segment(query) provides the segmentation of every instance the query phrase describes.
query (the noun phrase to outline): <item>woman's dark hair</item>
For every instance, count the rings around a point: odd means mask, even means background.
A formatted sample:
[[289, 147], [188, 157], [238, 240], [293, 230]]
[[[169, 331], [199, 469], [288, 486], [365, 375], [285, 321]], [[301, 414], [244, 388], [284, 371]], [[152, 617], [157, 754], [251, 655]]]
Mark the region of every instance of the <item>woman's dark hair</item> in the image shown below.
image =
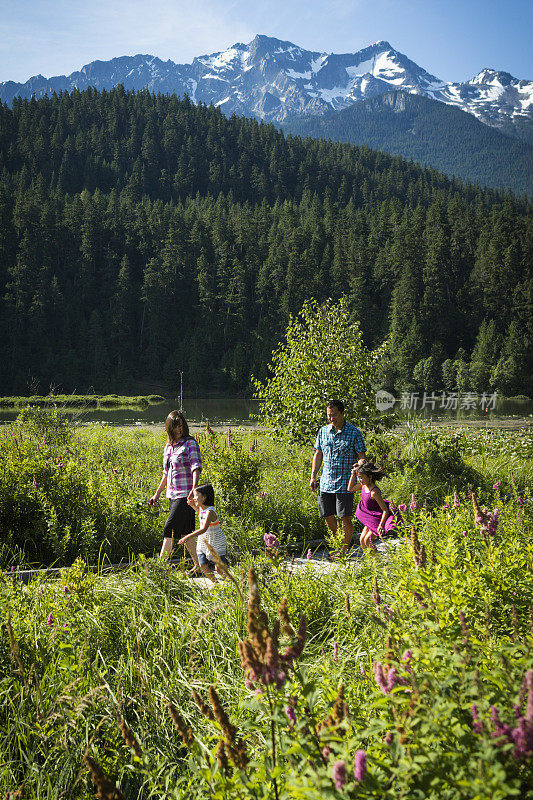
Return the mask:
[[204, 496], [205, 500], [205, 504], [208, 506], [214, 506], [214, 490], [212, 485], [208, 483], [196, 486], [196, 491], [200, 493]]
[[340, 413], [344, 413], [344, 404], [341, 400], [335, 399], [329, 399], [327, 402], [326, 407], [333, 408], [331, 407], [336, 407], [339, 411]]
[[182, 434], [179, 438], [187, 439], [190, 438], [189, 429], [188, 425], [183, 413], [180, 411], [175, 410], [175, 411], [170, 412], [165, 421], [165, 427], [169, 442], [177, 441], [174, 434], [178, 422], [181, 423], [182, 429]]
[[356, 465], [356, 474], [363, 474], [369, 476], [374, 480], [378, 480], [384, 477], [385, 473], [384, 469], [378, 466], [375, 462], [371, 461], [365, 461], [362, 463]]

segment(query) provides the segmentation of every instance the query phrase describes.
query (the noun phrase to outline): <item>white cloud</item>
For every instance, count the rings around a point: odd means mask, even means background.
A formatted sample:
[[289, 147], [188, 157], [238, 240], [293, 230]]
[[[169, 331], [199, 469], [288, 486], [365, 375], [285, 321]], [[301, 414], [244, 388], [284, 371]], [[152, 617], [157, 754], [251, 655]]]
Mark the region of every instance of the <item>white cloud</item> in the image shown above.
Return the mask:
[[191, 61], [194, 56], [223, 49], [239, 40], [248, 41], [256, 32], [246, 22], [232, 18], [232, 4], [224, 4], [218, 0], [157, 0], [153, 4], [143, 0], [90, 0], [84, 3], [73, 3], [69, 0], [36, 0], [19, 4], [12, 0], [2, 0], [5, 5], [0, 23], [0, 80], [12, 79], [22, 81], [39, 72], [47, 76], [69, 73], [96, 59], [106, 60], [116, 56], [140, 53], [150, 53], [162, 58], [184, 63]]

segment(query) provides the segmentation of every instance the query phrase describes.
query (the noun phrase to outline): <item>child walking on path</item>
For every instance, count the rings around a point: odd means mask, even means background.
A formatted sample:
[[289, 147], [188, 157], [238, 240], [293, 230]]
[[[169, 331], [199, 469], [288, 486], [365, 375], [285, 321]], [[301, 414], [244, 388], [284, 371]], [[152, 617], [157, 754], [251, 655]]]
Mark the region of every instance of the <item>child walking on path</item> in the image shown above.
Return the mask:
[[361, 497], [355, 513], [358, 520], [365, 526], [360, 536], [360, 543], [363, 550], [375, 550], [372, 539], [376, 536], [380, 537], [395, 531], [401, 517], [397, 509], [393, 509], [392, 504], [388, 501], [383, 499], [376, 481], [384, 476], [384, 471], [373, 462], [361, 460], [353, 467], [347, 489], [351, 492], [361, 491]]
[[[160, 557], [167, 558], [171, 556], [174, 536], [183, 537], [194, 529], [195, 519], [194, 512], [187, 502], [198, 482], [202, 466], [200, 451], [197, 442], [189, 433], [188, 425], [182, 411], [172, 411], [165, 421], [167, 440], [163, 455], [163, 474], [159, 485], [155, 493], [149, 500], [149, 505], [155, 505], [166, 486], [166, 495], [169, 500], [169, 514], [163, 530], [163, 541]], [[196, 569], [200, 569], [193, 541], [189, 541], [186, 545]]]
[[194, 537], [198, 537], [196, 545], [196, 552], [201, 570], [211, 581], [215, 582], [213, 570], [222, 575], [218, 567], [214, 562], [212, 555], [208, 548], [207, 543], [216, 551], [221, 560], [225, 563], [226, 545], [226, 540], [219, 521], [218, 515], [214, 507], [214, 491], [211, 484], [205, 484], [197, 486], [188, 502], [191, 507], [197, 511], [199, 518], [199, 528], [181, 539], [178, 544], [186, 544], [192, 541]]

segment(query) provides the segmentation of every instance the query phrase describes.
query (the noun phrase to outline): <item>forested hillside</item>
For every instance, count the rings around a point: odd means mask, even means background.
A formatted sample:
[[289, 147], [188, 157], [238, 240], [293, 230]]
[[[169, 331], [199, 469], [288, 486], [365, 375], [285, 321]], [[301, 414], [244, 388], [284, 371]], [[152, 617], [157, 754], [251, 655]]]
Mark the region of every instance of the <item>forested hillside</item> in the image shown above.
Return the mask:
[[525, 194], [533, 198], [533, 146], [482, 123], [472, 115], [445, 103], [401, 91], [395, 91], [354, 104], [346, 109], [319, 116], [308, 116], [294, 119], [284, 124], [283, 129], [287, 133], [359, 144], [414, 160], [465, 180], [497, 188], [509, 188], [518, 195]]
[[219, 110], [169, 96], [127, 93], [120, 87], [109, 92], [88, 91], [0, 107], [0, 199], [1, 393], [24, 393], [33, 379], [44, 392], [50, 383], [67, 389], [126, 392], [138, 380], [162, 382], [175, 389], [179, 369], [189, 391], [239, 391], [248, 388], [250, 371], [261, 377], [291, 312], [297, 312], [306, 298], [348, 297], [354, 317], [360, 320], [367, 343], [374, 346], [390, 335], [391, 362], [383, 368], [383, 387], [498, 389], [506, 394], [531, 393], [533, 318], [533, 230], [531, 206], [513, 196], [461, 184], [433, 171], [362, 147], [285, 137], [273, 127], [242, 118], [225, 118]]

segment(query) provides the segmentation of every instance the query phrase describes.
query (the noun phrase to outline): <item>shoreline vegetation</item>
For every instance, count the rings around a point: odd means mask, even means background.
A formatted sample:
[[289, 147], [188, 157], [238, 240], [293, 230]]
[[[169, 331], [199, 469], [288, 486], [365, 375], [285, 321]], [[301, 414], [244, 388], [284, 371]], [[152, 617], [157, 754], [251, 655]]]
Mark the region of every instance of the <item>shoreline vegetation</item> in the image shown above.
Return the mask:
[[61, 407], [65, 409], [84, 409], [88, 408], [95, 409], [99, 408], [134, 407], [141, 407], [145, 408], [153, 404], [158, 404], [165, 401], [164, 396], [153, 394], [149, 395], [125, 396], [113, 394], [105, 395], [92, 394], [92, 395], [55, 394], [44, 396], [39, 395], [0, 397], [0, 408], [22, 408], [26, 407], [49, 408]]

